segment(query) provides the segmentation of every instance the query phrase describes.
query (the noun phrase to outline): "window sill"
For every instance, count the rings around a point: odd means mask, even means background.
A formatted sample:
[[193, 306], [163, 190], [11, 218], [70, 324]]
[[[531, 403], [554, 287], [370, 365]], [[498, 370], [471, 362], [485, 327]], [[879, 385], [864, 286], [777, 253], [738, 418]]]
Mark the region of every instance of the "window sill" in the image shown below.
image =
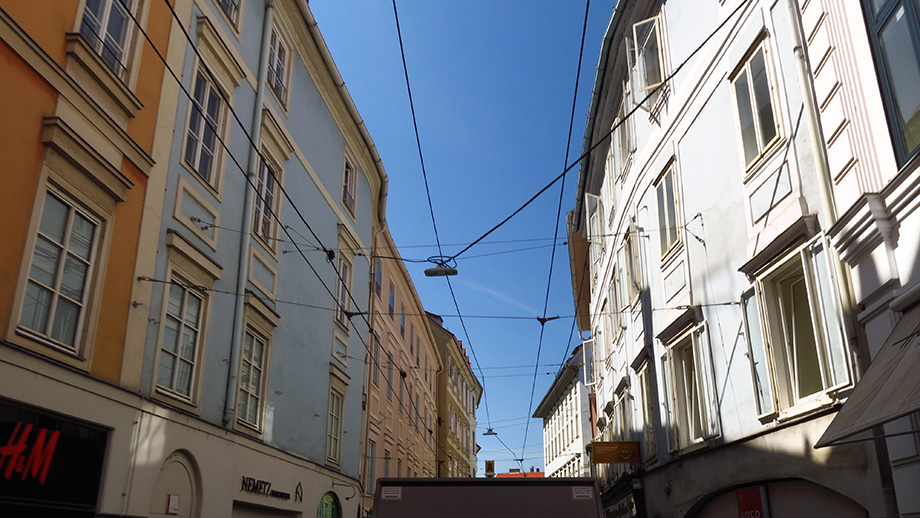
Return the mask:
[[235, 420], [235, 424], [234, 429], [244, 434], [257, 439], [262, 439], [262, 432], [260, 428], [249, 423], [244, 421], [237, 417]]
[[830, 396], [829, 393], [822, 393], [812, 399], [801, 402], [779, 411], [776, 417], [776, 422], [781, 424], [786, 423], [803, 418], [831, 407], [839, 402], [837, 398]]
[[[94, 81], [95, 85], [91, 85], [90, 93], [98, 102], [101, 93], [109, 102], [100, 103], [104, 106], [114, 105], [121, 110], [124, 119], [133, 118], [143, 106], [141, 102], [121, 79], [113, 72], [109, 68], [83, 38], [79, 33], [69, 33], [65, 35], [67, 55], [81, 67], [82, 71], [74, 70], [67, 66], [69, 72], [85, 73]], [[90, 83], [82, 82], [85, 86]]]
[[785, 147], [786, 140], [778, 136], [768, 143], [764, 148], [750, 163], [743, 166], [744, 173], [743, 176], [743, 184], [747, 185], [760, 174], [763, 170], [773, 170], [769, 166]]
[[169, 389], [156, 385], [154, 391], [154, 399], [188, 412], [197, 415], [199, 411], [198, 407], [190, 397], [183, 396]]
[[30, 341], [23, 345], [28, 349], [53, 358], [80, 369], [85, 370], [89, 370], [89, 359], [78, 353], [77, 349], [63, 344], [23, 326], [17, 325], [16, 330], [16, 334]]

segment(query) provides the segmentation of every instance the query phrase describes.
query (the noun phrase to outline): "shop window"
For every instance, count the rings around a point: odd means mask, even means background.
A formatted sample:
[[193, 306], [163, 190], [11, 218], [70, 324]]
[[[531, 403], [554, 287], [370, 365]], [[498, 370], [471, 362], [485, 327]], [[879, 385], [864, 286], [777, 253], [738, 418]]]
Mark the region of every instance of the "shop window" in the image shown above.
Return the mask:
[[773, 83], [768, 65], [765, 41], [758, 46], [732, 79], [732, 85], [736, 105], [745, 165], [749, 167], [769, 149], [772, 144], [778, 140], [779, 134], [774, 105]]
[[920, 90], [916, 86], [920, 81], [920, 5], [916, 1], [894, 0], [863, 0], [882, 88], [885, 106], [899, 164], [903, 165], [920, 151]]
[[97, 53], [108, 68], [119, 78], [124, 80], [126, 76], [129, 47], [132, 35], [133, 14], [135, 7], [135, 0], [87, 0], [83, 13], [80, 34], [93, 50]]
[[341, 508], [336, 498], [332, 494], [326, 493], [321, 499], [317, 511], [316, 518], [341, 518], [342, 514]]

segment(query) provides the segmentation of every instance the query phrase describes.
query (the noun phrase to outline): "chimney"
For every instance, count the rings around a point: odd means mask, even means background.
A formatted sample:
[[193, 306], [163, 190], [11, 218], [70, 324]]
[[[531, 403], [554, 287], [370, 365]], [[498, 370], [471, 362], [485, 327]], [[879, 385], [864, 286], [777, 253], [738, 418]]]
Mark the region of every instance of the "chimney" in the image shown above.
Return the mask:
[[531, 466], [530, 471], [532, 474], [534, 471], [534, 466]]

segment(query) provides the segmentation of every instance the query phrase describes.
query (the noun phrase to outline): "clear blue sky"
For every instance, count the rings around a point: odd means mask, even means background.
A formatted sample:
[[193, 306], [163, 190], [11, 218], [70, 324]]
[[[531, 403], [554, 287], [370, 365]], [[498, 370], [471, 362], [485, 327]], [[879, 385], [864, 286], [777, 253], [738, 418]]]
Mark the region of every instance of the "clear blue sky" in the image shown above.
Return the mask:
[[[585, 9], [585, 1], [509, 0], [475, 0], [462, 2], [396, 0], [435, 219], [444, 255], [453, 255], [508, 216], [563, 171]], [[445, 279], [424, 277], [425, 265], [407, 264], [425, 309], [445, 316], [445, 326], [475, 352], [474, 371], [486, 390], [477, 412], [480, 477], [485, 459], [494, 459], [499, 472], [520, 466], [513, 459], [523, 456], [525, 468], [543, 467], [542, 421], [531, 419], [525, 442], [525, 424], [548, 388], [565, 355], [581, 342], [576, 330], [570, 342], [574, 311], [565, 237], [565, 213], [573, 208], [577, 167], [567, 174], [547, 315], [565, 317], [547, 322], [534, 385], [534, 376], [541, 326], [535, 317], [543, 316], [561, 185], [557, 184], [504, 226], [458, 258], [459, 275], [451, 279], [466, 329], [460, 323]], [[342, 76], [378, 148], [390, 180], [387, 216], [392, 235], [404, 259], [422, 259], [438, 254], [411, 117], [394, 16], [392, 0], [314, 0], [309, 4]], [[569, 162], [579, 156], [600, 46], [615, 0], [594, 1], [590, 8]], [[495, 437], [482, 435], [490, 423], [508, 449]], [[479, 317], [526, 317], [530, 319], [486, 318]]]

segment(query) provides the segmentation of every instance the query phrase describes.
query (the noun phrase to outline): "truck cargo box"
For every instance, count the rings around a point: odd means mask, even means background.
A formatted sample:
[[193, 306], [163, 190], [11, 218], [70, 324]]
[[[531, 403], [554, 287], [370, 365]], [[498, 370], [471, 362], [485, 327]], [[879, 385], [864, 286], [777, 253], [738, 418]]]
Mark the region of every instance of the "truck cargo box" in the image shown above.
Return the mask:
[[602, 516], [599, 495], [595, 480], [590, 478], [380, 478], [377, 483], [372, 518], [475, 518], [511, 518], [515, 517], [538, 518], [598, 518]]

